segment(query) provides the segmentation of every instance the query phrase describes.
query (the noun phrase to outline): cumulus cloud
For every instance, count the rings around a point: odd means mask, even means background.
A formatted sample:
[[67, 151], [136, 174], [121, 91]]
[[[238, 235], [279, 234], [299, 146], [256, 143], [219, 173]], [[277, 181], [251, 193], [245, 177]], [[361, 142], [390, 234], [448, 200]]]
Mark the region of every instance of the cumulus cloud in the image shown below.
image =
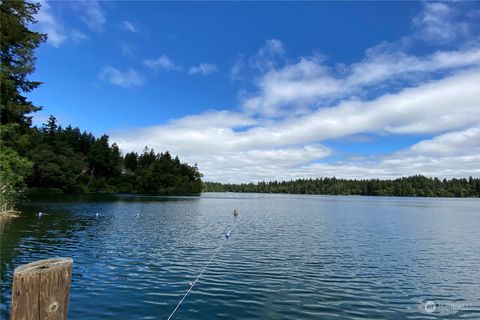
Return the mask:
[[454, 41], [462, 37], [468, 36], [470, 32], [470, 28], [469, 21], [461, 18], [468, 18], [468, 14], [466, 17], [461, 16], [463, 12], [448, 3], [440, 2], [425, 2], [423, 5], [423, 10], [413, 19], [414, 25], [418, 30], [418, 35], [429, 41], [433, 41], [440, 44], [443, 44]]
[[[237, 111], [214, 110], [173, 120], [163, 125], [112, 132], [112, 139], [125, 151], [133, 150], [140, 151], [146, 145], [162, 151], [167, 149], [192, 163], [197, 162], [207, 181], [240, 182], [332, 176], [348, 178], [391, 178], [415, 174], [443, 177], [480, 175], [480, 127], [480, 89], [480, 47], [477, 42], [465, 42], [447, 50], [436, 47], [429, 52], [417, 55], [400, 50], [394, 45], [383, 43], [366, 50], [364, 58], [348, 65], [337, 66], [329, 64], [326, 57], [316, 54], [287, 60], [284, 45], [279, 40], [270, 39], [251, 56], [239, 55], [230, 75], [232, 79], [250, 79], [256, 89], [241, 101]], [[384, 155], [344, 158], [335, 148], [335, 140], [367, 135], [398, 136], [429, 135], [430, 139], [419, 141], [408, 147]], [[430, 19], [428, 10], [450, 10], [450, 8], [430, 8], [428, 2], [421, 14], [423, 20], [416, 21], [433, 37], [435, 22]], [[368, 139], [357, 139], [354, 143], [375, 143]], [[158, 70], [168, 63], [158, 62]]]
[[214, 64], [205, 63], [201, 63], [197, 66], [194, 66], [189, 68], [188, 72], [190, 75], [194, 75], [198, 74], [203, 75], [208, 75], [213, 73], [218, 72], [218, 67]]
[[477, 163], [480, 159], [480, 126], [474, 126], [466, 129], [444, 133], [434, 137], [434, 138], [421, 141], [408, 148], [380, 158], [375, 161], [371, 161], [357, 163], [335, 164], [320, 164], [313, 166], [319, 169], [335, 172], [337, 177], [375, 177], [392, 178], [416, 174], [422, 174], [433, 177], [444, 177], [448, 178], [457, 177], [480, 176], [480, 168]]
[[192, 115], [186, 116], [182, 118], [173, 120], [169, 123], [172, 127], [179, 128], [195, 128], [202, 129], [206, 127], [225, 128], [239, 128], [251, 126], [258, 124], [258, 121], [252, 118], [245, 114], [236, 112], [228, 111], [219, 111], [211, 110], [198, 115]]
[[[480, 154], [471, 154], [473, 155], [442, 157], [444, 158], [424, 157], [402, 157], [386, 159], [380, 159], [379, 161], [363, 162], [348, 162], [318, 163], [302, 167], [292, 172], [279, 173], [279, 179], [287, 180], [302, 177], [306, 178], [324, 176], [334, 176], [339, 178], [356, 179], [378, 178], [383, 179], [389, 179], [420, 174], [432, 177], [449, 178], [457, 177], [479, 176], [480, 172], [478, 165], [480, 158]], [[258, 180], [263, 180], [264, 178], [260, 176]], [[217, 179], [221, 181], [220, 175]]]
[[454, 13], [452, 9], [448, 4], [439, 2], [434, 2], [430, 3], [424, 3], [424, 10], [417, 15], [414, 19], [415, 26], [421, 28], [421, 34], [430, 40], [443, 41], [448, 41], [454, 39], [456, 36], [456, 25], [452, 22]]
[[157, 58], [153, 59], [148, 59], [144, 60], [144, 65], [155, 71], [166, 70], [180, 70], [181, 68], [175, 64], [173, 60], [168, 57], [167, 55], [163, 54], [163, 55]]
[[475, 126], [463, 130], [450, 132], [436, 136], [432, 139], [422, 141], [415, 144], [403, 153], [407, 154], [431, 156], [443, 156], [466, 155], [473, 153], [480, 154], [480, 126]]
[[[124, 150], [140, 149], [145, 145], [161, 150], [168, 149], [186, 159], [199, 163], [207, 178], [235, 181], [247, 181], [244, 172], [257, 175], [259, 179], [275, 179], [280, 172], [287, 168], [292, 172], [302, 176], [311, 176], [309, 172], [319, 175], [339, 175], [341, 168], [351, 168], [344, 174], [351, 173], [354, 168], [359, 175], [364, 168], [377, 168], [371, 175], [387, 176], [387, 169], [406, 163], [401, 161], [395, 162], [396, 158], [428, 162], [428, 158], [417, 150], [425, 150], [427, 142], [413, 147], [409, 153], [397, 154], [391, 159], [385, 159], [374, 164], [370, 163], [338, 164], [338, 168], [331, 164], [309, 164], [311, 162], [332, 154], [331, 150], [321, 147], [321, 142], [362, 133], [371, 132], [382, 134], [441, 134], [435, 142], [449, 140], [442, 136], [442, 132], [471, 127], [480, 122], [480, 91], [477, 86], [480, 81], [480, 70], [475, 68], [412, 88], [407, 88], [395, 94], [386, 94], [372, 101], [345, 100], [335, 105], [313, 111], [306, 115], [278, 120], [259, 119], [244, 113], [235, 113], [223, 111], [214, 111], [201, 115], [191, 116], [173, 121], [166, 125], [114, 133], [113, 138]], [[302, 154], [297, 160], [289, 159], [280, 162], [281, 154]], [[404, 171], [389, 171], [390, 175], [399, 175]], [[330, 169], [331, 171], [316, 171], [311, 168]], [[464, 135], [476, 136], [477, 130]], [[461, 148], [459, 139], [456, 147]]]
[[366, 58], [361, 61], [350, 66], [343, 66], [341, 72], [325, 65], [322, 60], [315, 57], [301, 57], [299, 61], [268, 72], [257, 81], [258, 93], [249, 97], [242, 103], [246, 111], [262, 114], [267, 116], [280, 114], [284, 112], [290, 112], [304, 113], [306, 108], [311, 109], [319, 106], [323, 103], [331, 103], [332, 100], [354, 95], [361, 95], [373, 86], [385, 86], [389, 83], [394, 85], [400, 81], [415, 83], [433, 75], [437, 72], [446, 72], [455, 69], [480, 65], [480, 47], [469, 47], [454, 51], [440, 51], [421, 57], [414, 56], [403, 53], [387, 53], [367, 52]]
[[138, 72], [131, 68], [127, 69], [126, 71], [122, 71], [118, 69], [111, 66], [105, 66], [99, 74], [99, 79], [110, 83], [119, 86], [126, 88], [138, 87], [143, 86], [144, 80]]

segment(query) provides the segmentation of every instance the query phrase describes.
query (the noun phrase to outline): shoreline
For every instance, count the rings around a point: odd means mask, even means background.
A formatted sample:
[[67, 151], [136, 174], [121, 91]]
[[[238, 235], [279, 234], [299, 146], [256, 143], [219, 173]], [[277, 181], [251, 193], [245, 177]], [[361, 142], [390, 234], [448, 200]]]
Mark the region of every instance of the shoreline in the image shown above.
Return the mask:
[[17, 218], [20, 216], [20, 212], [15, 210], [6, 210], [4, 211], [0, 211], [0, 224], [8, 221], [12, 219]]

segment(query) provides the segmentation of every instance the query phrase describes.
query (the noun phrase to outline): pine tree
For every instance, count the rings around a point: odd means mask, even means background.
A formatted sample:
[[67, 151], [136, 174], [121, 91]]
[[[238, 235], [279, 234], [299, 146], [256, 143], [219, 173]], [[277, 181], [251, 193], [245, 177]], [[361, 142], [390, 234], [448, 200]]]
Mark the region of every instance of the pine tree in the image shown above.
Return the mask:
[[33, 16], [38, 12], [40, 5], [24, 1], [0, 1], [0, 22], [1, 26], [0, 49], [0, 151], [0, 189], [2, 193], [0, 197], [2, 211], [13, 209], [13, 205], [25, 183], [25, 179], [32, 167], [32, 163], [26, 159], [22, 153], [26, 152], [29, 142], [28, 135], [31, 123], [31, 113], [41, 109], [26, 99], [25, 94], [38, 87], [40, 82], [28, 80], [28, 76], [34, 71], [35, 65], [34, 51], [40, 44], [46, 40], [46, 35], [29, 30], [28, 25], [36, 22]]
[[36, 22], [34, 16], [38, 11], [40, 7], [40, 3], [32, 3], [24, 1], [1, 1], [0, 5], [1, 15], [1, 29], [0, 54], [1, 66], [0, 77], [1, 89], [0, 93], [1, 109], [0, 116], [2, 124], [14, 123], [25, 127], [29, 127], [31, 123], [31, 118], [30, 113], [34, 112], [40, 109], [23, 95], [33, 90], [39, 86], [41, 82], [28, 80], [28, 76], [35, 70], [35, 60], [34, 51], [42, 42], [46, 41], [46, 35], [28, 30], [28, 25]]

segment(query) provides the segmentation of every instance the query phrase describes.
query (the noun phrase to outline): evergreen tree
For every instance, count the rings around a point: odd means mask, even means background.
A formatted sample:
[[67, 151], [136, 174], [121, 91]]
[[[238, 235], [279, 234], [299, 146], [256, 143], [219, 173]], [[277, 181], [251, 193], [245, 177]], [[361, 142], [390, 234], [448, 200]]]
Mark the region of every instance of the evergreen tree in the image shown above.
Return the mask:
[[29, 142], [28, 135], [31, 123], [31, 113], [41, 109], [26, 99], [25, 94], [39, 86], [40, 82], [28, 80], [28, 76], [34, 71], [35, 65], [34, 51], [40, 44], [46, 40], [46, 35], [29, 30], [28, 25], [35, 22], [34, 15], [39, 11], [39, 4], [22, 1], [0, 1], [0, 12], [1, 33], [0, 42], [0, 149], [0, 188], [2, 192], [0, 199], [2, 210], [12, 209], [13, 203], [19, 195], [19, 191], [24, 185], [26, 177], [30, 171], [32, 163], [23, 157]]
[[124, 158], [124, 164], [125, 168], [133, 172], [136, 170], [138, 163], [138, 155], [134, 152], [129, 152], [131, 153], [127, 153]]
[[2, 1], [0, 4], [1, 23], [0, 54], [1, 63], [0, 80], [1, 112], [1, 124], [13, 123], [22, 125], [25, 128], [31, 124], [31, 113], [40, 109], [25, 97], [24, 94], [38, 87], [41, 83], [37, 81], [32, 81], [27, 78], [35, 70], [35, 60], [34, 51], [42, 42], [46, 41], [46, 35], [28, 30], [28, 25], [36, 22], [34, 16], [39, 10], [40, 4], [23, 1]]

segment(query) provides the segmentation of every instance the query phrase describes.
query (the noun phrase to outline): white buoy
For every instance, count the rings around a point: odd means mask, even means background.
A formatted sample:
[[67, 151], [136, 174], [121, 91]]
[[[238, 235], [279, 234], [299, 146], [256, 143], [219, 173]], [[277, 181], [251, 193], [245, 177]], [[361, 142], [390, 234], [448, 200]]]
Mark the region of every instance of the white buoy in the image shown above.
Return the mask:
[[100, 216], [99, 215], [99, 213], [96, 213], [96, 217]]
[[37, 216], [38, 214], [38, 217], [40, 217], [44, 214], [42, 212], [38, 212]]
[[139, 217], [140, 215], [140, 213], [137, 213], [136, 216]]

